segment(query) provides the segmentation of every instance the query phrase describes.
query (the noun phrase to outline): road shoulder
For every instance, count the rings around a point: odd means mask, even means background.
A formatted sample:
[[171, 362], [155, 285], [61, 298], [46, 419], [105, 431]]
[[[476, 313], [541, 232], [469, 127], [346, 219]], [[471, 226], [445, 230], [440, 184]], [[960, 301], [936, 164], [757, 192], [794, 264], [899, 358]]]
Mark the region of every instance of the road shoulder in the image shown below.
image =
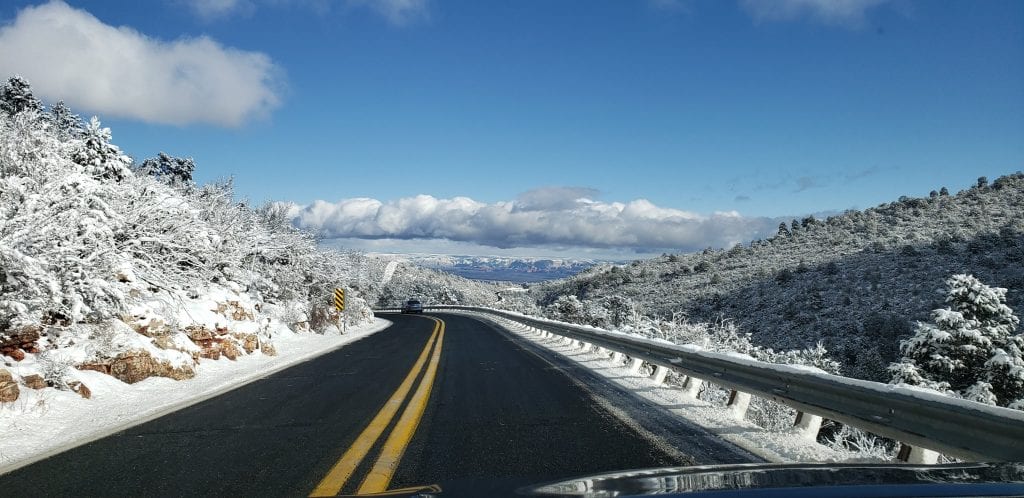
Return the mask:
[[100, 372], [83, 371], [77, 373], [93, 391], [92, 399], [81, 399], [78, 394], [49, 389], [34, 393], [35, 400], [26, 399], [0, 411], [0, 476], [67, 450], [111, 435], [220, 395], [335, 350], [371, 335], [390, 326], [390, 321], [378, 318], [371, 323], [352, 329], [344, 335], [297, 334], [275, 338], [276, 356], [254, 355], [241, 356], [236, 360], [202, 360], [195, 378], [178, 381], [162, 378], [151, 378], [129, 385]]

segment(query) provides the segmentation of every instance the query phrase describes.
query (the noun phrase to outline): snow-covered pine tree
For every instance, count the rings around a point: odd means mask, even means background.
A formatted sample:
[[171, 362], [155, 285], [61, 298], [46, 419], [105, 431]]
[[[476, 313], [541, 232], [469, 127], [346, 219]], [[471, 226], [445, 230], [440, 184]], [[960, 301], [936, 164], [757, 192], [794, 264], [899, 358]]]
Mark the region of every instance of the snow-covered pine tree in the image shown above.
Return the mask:
[[82, 146], [72, 155], [72, 160], [85, 168], [87, 173], [98, 178], [112, 179], [119, 182], [131, 174], [129, 167], [131, 160], [121, 152], [117, 146], [111, 143], [111, 133], [109, 128], [103, 128], [97, 118], [93, 117], [85, 127], [82, 137]]
[[29, 83], [19, 76], [12, 76], [4, 86], [0, 90], [0, 110], [11, 116], [27, 110], [41, 112], [43, 106], [40, 100], [33, 96]]
[[893, 376], [892, 383], [903, 383], [931, 388], [974, 401], [1024, 410], [1024, 337], [1015, 332], [1020, 320], [1005, 303], [1006, 289], [987, 286], [971, 275], [957, 274], [947, 280], [949, 308], [934, 310], [932, 314], [934, 324], [919, 322], [913, 336], [901, 343], [902, 359], [888, 367]]
[[136, 171], [162, 179], [172, 185], [187, 185], [192, 183], [192, 176], [195, 169], [195, 161], [191, 158], [182, 158], [171, 156], [161, 151], [157, 157], [147, 159], [138, 167]]
[[84, 126], [79, 116], [73, 113], [69, 107], [62, 101], [59, 101], [52, 106], [49, 112], [48, 118], [55, 130], [57, 137], [61, 140], [66, 141], [73, 138], [81, 138], [84, 133]]
[[787, 236], [791, 233], [790, 232], [785, 222], [781, 222], [778, 228], [778, 230], [777, 235], [782, 237]]

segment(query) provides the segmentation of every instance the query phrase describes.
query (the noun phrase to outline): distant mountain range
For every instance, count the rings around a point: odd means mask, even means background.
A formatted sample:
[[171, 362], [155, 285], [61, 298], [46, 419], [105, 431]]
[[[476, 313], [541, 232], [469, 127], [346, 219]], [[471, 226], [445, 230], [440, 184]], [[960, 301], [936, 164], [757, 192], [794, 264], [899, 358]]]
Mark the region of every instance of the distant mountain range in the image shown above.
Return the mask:
[[473, 280], [500, 281], [523, 283], [540, 282], [568, 277], [604, 262], [595, 260], [578, 260], [539, 258], [529, 258], [417, 254], [400, 256], [388, 255], [425, 267], [444, 271]]

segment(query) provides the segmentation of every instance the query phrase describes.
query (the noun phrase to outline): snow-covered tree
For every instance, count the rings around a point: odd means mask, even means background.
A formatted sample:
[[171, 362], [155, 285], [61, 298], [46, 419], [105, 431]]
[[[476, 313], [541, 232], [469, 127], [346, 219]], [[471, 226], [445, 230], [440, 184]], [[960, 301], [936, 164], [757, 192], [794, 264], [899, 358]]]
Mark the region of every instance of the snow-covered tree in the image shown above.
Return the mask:
[[[178, 313], [188, 308], [182, 301], [227, 292], [260, 305], [256, 312], [304, 330], [326, 331], [309, 323], [317, 310], [333, 308], [328, 293], [345, 281], [353, 260], [347, 255], [318, 249], [314, 235], [294, 228], [280, 208], [255, 209], [236, 201], [230, 183], [179, 189], [148, 175], [134, 175], [127, 167], [129, 161], [110, 140], [110, 133], [94, 118], [80, 135], [61, 132], [60, 119], [44, 118], [31, 109], [11, 115], [0, 113], [0, 340], [23, 329], [54, 327], [88, 335], [88, 327], [104, 327], [111, 321], [124, 320], [137, 304], [161, 302], [163, 316], [177, 320]], [[349, 319], [366, 320], [371, 314], [357, 291], [350, 294]], [[74, 116], [63, 106], [53, 107], [59, 116]], [[126, 346], [118, 342], [112, 352]], [[73, 128], [76, 119], [65, 120]]]
[[58, 138], [65, 141], [75, 138], [81, 138], [84, 133], [84, 126], [79, 116], [73, 113], [69, 107], [62, 101], [59, 101], [52, 106], [47, 117], [51, 124]]
[[195, 161], [191, 158], [185, 158], [173, 157], [161, 151], [157, 157], [147, 159], [135, 170], [142, 174], [147, 174], [161, 179], [173, 185], [187, 185], [192, 183], [192, 176], [195, 169]]
[[86, 168], [87, 173], [98, 178], [112, 179], [120, 182], [130, 174], [129, 166], [131, 162], [129, 158], [121, 152], [117, 146], [111, 143], [111, 133], [109, 128], [103, 128], [97, 118], [93, 117], [83, 130], [81, 147], [73, 154], [72, 161]]
[[0, 110], [11, 116], [26, 111], [34, 111], [38, 113], [42, 111], [42, 103], [32, 94], [30, 86], [28, 82], [19, 76], [13, 76], [8, 81], [0, 90]]
[[601, 303], [580, 300], [574, 295], [563, 295], [545, 309], [546, 315], [554, 319], [579, 324], [600, 327], [610, 328], [611, 324], [608, 311]]
[[791, 233], [790, 232], [785, 222], [781, 222], [778, 228], [777, 235], [782, 237], [787, 236]]
[[947, 280], [949, 308], [934, 310], [932, 316], [934, 324], [919, 322], [913, 336], [901, 343], [902, 360], [889, 366], [893, 382], [918, 385], [988, 404], [1024, 409], [1024, 338], [1015, 332], [1020, 320], [1005, 303], [1006, 289], [987, 286], [971, 275], [957, 274]]

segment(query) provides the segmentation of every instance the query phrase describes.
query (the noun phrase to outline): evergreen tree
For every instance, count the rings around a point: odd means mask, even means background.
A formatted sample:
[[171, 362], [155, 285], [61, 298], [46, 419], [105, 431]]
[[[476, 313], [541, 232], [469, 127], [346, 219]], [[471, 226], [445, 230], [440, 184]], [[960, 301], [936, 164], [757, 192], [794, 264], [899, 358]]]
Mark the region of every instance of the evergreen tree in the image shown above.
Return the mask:
[[111, 138], [110, 129], [101, 127], [100, 121], [94, 116], [83, 130], [82, 139], [82, 146], [71, 156], [74, 162], [85, 167], [87, 172], [93, 176], [99, 178], [121, 181], [131, 173], [129, 167], [130, 159], [122, 153], [118, 147], [110, 142]]
[[32, 94], [30, 86], [28, 82], [19, 76], [13, 76], [8, 81], [0, 90], [0, 110], [11, 116], [27, 110], [41, 112], [43, 107], [41, 101]]
[[54, 128], [59, 139], [64, 140], [75, 138], [80, 138], [84, 135], [85, 131], [83, 124], [80, 117], [72, 112], [70, 108], [61, 100], [52, 106], [49, 113], [49, 119]]
[[941, 187], [939, 194], [941, 196], [947, 196], [949, 195], [949, 191], [948, 190], [946, 187]]
[[901, 343], [902, 360], [888, 367], [893, 376], [892, 383], [903, 383], [927, 387], [979, 402], [1024, 410], [1024, 337], [1015, 333], [1019, 320], [1005, 303], [1006, 289], [987, 286], [971, 275], [957, 274], [947, 280], [949, 308], [934, 310], [932, 314], [934, 324], [918, 323], [914, 335]]
[[781, 236], [786, 236], [790, 235], [790, 233], [786, 223], [782, 221], [779, 225], [778, 230], [778, 235]]
[[195, 169], [195, 164], [193, 159], [189, 158], [181, 158], [170, 156], [164, 152], [160, 152], [157, 157], [147, 159], [136, 169], [137, 173], [148, 174], [162, 179], [173, 185], [187, 185], [192, 183], [192, 176]]

